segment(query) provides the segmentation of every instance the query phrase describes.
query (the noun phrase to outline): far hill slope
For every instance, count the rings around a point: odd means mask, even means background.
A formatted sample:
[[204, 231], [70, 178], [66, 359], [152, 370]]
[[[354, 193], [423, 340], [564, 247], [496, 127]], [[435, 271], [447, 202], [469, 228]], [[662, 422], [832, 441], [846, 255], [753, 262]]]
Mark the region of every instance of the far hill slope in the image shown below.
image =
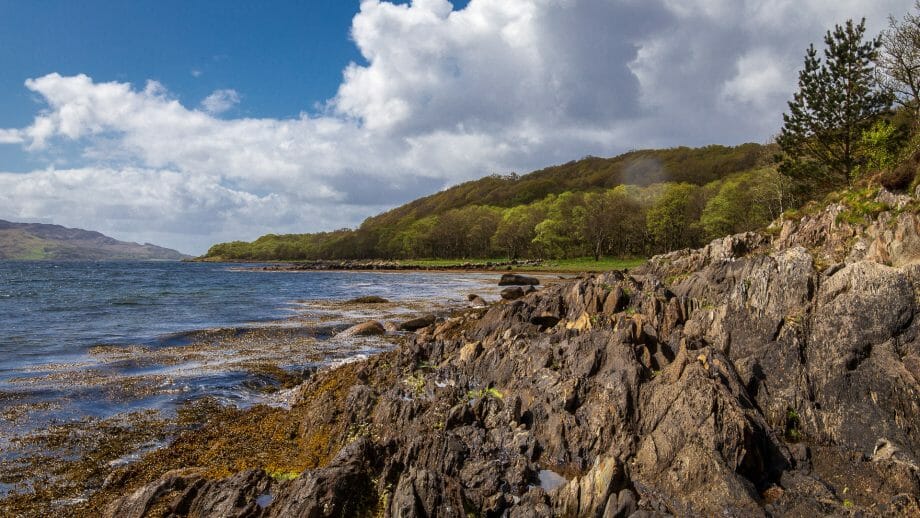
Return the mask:
[[[308, 234], [266, 235], [251, 243], [237, 242], [217, 244], [206, 253], [207, 260], [266, 260], [467, 258], [524, 257], [580, 257], [591, 255], [637, 256], [702, 243], [706, 237], [756, 228], [778, 215], [768, 210], [751, 209], [754, 194], [770, 192], [770, 171], [762, 175], [760, 169], [768, 164], [772, 148], [754, 143], [734, 147], [718, 146], [632, 151], [613, 158], [590, 157], [526, 174], [493, 175], [457, 185], [366, 219], [358, 229]], [[735, 190], [723, 196], [747, 205], [737, 214], [716, 214], [708, 223], [699, 221], [709, 200], [717, 196], [723, 187]], [[661, 200], [659, 235], [641, 236], [646, 226], [645, 211]], [[625, 242], [615, 236], [635, 236], [634, 242]], [[759, 208], [764, 208], [765, 195], [759, 194]], [[711, 222], [725, 221], [715, 229]]]
[[407, 216], [419, 218], [470, 205], [488, 205], [500, 207], [510, 207], [540, 200], [551, 194], [607, 189], [622, 185], [648, 186], [656, 183], [671, 182], [705, 185], [734, 173], [754, 168], [766, 154], [767, 147], [752, 143], [731, 147], [715, 145], [698, 148], [681, 147], [666, 149], [632, 151], [612, 158], [588, 157], [522, 175], [494, 175], [463, 183], [367, 219], [361, 227], [383, 225], [397, 221]]
[[139, 244], [120, 241], [104, 235], [98, 232], [64, 227], [59, 225], [28, 223], [18, 223], [0, 220], [0, 259], [11, 260], [181, 260], [189, 257], [177, 251], [150, 244]]

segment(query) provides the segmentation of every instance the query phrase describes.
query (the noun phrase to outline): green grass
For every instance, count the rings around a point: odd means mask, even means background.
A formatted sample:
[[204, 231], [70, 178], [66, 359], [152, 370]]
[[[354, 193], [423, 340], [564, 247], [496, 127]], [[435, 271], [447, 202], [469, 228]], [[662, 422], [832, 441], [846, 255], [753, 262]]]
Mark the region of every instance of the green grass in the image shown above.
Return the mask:
[[[569, 259], [544, 260], [541, 265], [536, 266], [530, 265], [515, 265], [510, 268], [515, 271], [590, 272], [628, 269], [643, 265], [647, 260], [643, 258], [602, 258], [599, 262], [590, 257]], [[503, 258], [494, 259], [438, 259], [406, 260], [398, 261], [402, 265], [422, 268], [429, 267], [445, 268], [468, 264], [485, 267], [488, 262], [497, 263], [509, 261]]]

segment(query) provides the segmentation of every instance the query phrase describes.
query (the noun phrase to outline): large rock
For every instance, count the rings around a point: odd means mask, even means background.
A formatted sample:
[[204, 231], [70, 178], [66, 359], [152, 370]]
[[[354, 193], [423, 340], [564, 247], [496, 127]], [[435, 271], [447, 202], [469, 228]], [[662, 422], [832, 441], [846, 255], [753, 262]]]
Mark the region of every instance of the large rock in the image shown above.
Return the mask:
[[[836, 265], [816, 265], [808, 236], [784, 235], [789, 246], [775, 248], [764, 235], [743, 234], [711, 242], [707, 247], [656, 257], [639, 271], [597, 274], [552, 284], [540, 292], [483, 310], [467, 309], [426, 332], [409, 336], [398, 349], [350, 366], [354, 381], [331, 392], [323, 374], [304, 384], [292, 412], [298, 412], [301, 435], [339, 423], [348, 428], [347, 438], [325, 437], [343, 447], [332, 461], [313, 466], [291, 483], [270, 489], [274, 502], [258, 511], [262, 516], [325, 515], [444, 516], [823, 516], [827, 515], [920, 516], [920, 322], [916, 320], [920, 265], [894, 267], [855, 257]], [[212, 481], [174, 473], [123, 497], [117, 510], [136, 515], [181, 492], [189, 493], [188, 509], [240, 513], [264, 486], [262, 476], [250, 474]], [[403, 329], [432, 326], [434, 316], [403, 323]], [[303, 407], [316, 392], [325, 394], [315, 407]], [[233, 498], [234, 506], [219, 509], [217, 502]]]
[[537, 278], [533, 277], [516, 274], [504, 274], [499, 281], [499, 286], [529, 286], [538, 285], [541, 283]]
[[501, 298], [505, 300], [515, 300], [520, 298], [525, 295], [525, 291], [522, 287], [518, 286], [514, 286], [503, 289], [500, 294]]
[[471, 307], [478, 308], [485, 307], [489, 305], [483, 298], [478, 295], [474, 294], [468, 295], [468, 300]]
[[352, 304], [378, 304], [389, 303], [390, 301], [384, 298], [377, 296], [364, 296], [355, 298], [348, 301], [347, 303]]
[[340, 332], [337, 336], [342, 337], [365, 336], [371, 336], [382, 335], [386, 333], [384, 326], [378, 321], [374, 320], [355, 325]]
[[399, 329], [405, 331], [415, 331], [430, 326], [436, 322], [436, 317], [429, 314], [402, 322], [399, 326]]

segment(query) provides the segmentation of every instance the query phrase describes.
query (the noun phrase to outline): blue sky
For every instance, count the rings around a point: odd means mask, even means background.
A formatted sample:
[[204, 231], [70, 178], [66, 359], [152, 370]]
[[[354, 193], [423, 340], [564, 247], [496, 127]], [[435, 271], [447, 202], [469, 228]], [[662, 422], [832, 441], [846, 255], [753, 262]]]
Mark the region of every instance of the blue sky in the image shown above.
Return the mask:
[[633, 148], [766, 142], [777, 132], [806, 47], [836, 22], [867, 16], [871, 33], [884, 29], [889, 14], [902, 16], [913, 0], [534, 0], [290, 1], [0, 1], [0, 219], [49, 222], [97, 230], [121, 239], [153, 242], [198, 254], [217, 241], [254, 238], [264, 233], [306, 232], [354, 226], [370, 215], [457, 183], [497, 172], [523, 172], [589, 155], [611, 156]]
[[22, 87], [25, 79], [56, 72], [63, 75], [86, 74], [99, 81], [126, 81], [142, 86], [149, 78], [161, 82], [184, 103], [197, 104], [214, 90], [232, 88], [245, 97], [246, 104], [228, 112], [227, 116], [293, 117], [334, 96], [341, 79], [341, 72], [350, 61], [363, 61], [349, 37], [351, 21], [358, 9], [358, 2], [345, 0], [273, 1], [269, 10], [264, 2], [242, 1], [138, 0], [41, 0], [35, 1], [1, 0], [0, 5], [0, 32], [4, 41], [0, 48], [0, 127], [28, 126], [36, 110], [35, 95]]

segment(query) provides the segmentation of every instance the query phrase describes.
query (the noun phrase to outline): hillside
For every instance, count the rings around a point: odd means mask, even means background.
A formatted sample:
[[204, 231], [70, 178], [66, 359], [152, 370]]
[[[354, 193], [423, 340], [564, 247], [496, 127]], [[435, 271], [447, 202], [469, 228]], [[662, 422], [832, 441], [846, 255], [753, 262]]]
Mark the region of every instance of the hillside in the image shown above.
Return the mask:
[[98, 232], [64, 227], [59, 225], [28, 223], [17, 223], [0, 220], [0, 260], [181, 260], [189, 257], [177, 251], [150, 244], [139, 244], [120, 241], [104, 235]]
[[[756, 228], [778, 215], [780, 203], [773, 203], [780, 181], [769, 166], [774, 149], [756, 144], [746, 144], [734, 147], [718, 146], [633, 151], [611, 158], [590, 157], [526, 174], [493, 175], [457, 185], [364, 220], [358, 229], [310, 234], [266, 235], [251, 243], [236, 242], [214, 245], [204, 257], [210, 260], [269, 260], [462, 258], [519, 257], [565, 258], [589, 255], [642, 256], [683, 246], [696, 246], [717, 235]], [[616, 238], [628, 234], [636, 238], [628, 242]], [[723, 187], [733, 191], [720, 196]], [[736, 214], [717, 214], [732, 209]]]

